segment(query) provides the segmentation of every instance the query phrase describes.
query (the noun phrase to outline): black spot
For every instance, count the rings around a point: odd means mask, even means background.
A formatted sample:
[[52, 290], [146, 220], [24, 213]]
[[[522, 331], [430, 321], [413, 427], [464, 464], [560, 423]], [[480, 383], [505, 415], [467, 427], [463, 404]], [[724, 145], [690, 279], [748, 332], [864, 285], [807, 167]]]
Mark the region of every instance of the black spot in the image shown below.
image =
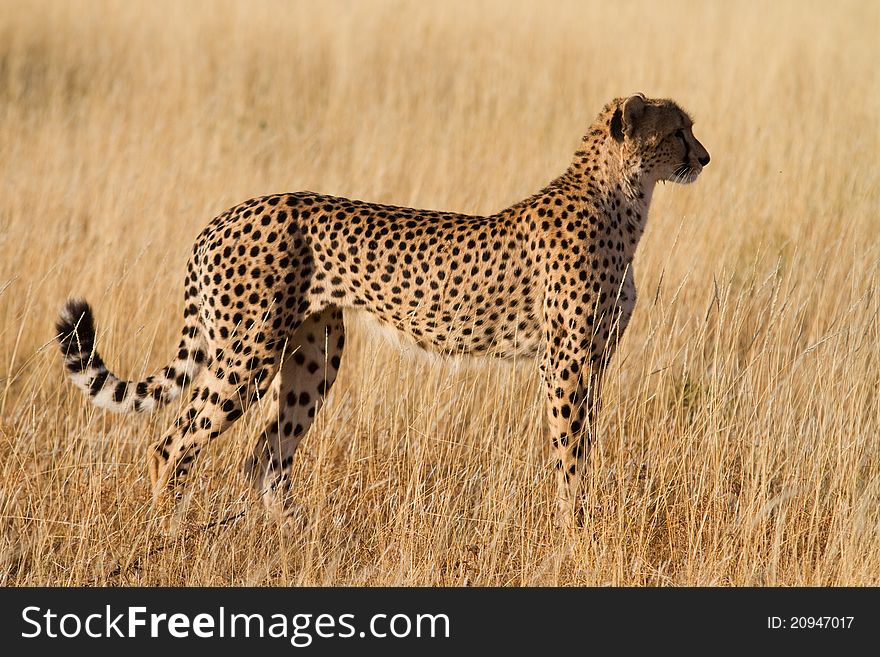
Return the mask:
[[117, 403], [121, 403], [125, 398], [127, 392], [128, 384], [127, 382], [119, 382], [116, 387], [114, 394], [114, 399]]
[[107, 370], [100, 370], [95, 376], [92, 380], [90, 384], [90, 394], [93, 396], [97, 395], [103, 388], [104, 385], [109, 374]]

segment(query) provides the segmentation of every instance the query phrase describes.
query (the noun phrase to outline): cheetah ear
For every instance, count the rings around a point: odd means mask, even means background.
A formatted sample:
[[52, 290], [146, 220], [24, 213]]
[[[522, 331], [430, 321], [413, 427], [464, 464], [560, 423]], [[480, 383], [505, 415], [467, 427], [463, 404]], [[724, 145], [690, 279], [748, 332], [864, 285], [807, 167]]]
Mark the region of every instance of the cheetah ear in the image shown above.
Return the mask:
[[645, 108], [645, 96], [639, 93], [629, 97], [622, 105], [622, 130], [623, 134], [630, 138], [634, 135], [643, 116]]
[[622, 111], [619, 106], [615, 111], [611, 119], [610, 126], [610, 133], [613, 139], [618, 142], [623, 142], [624, 136], [622, 129]]

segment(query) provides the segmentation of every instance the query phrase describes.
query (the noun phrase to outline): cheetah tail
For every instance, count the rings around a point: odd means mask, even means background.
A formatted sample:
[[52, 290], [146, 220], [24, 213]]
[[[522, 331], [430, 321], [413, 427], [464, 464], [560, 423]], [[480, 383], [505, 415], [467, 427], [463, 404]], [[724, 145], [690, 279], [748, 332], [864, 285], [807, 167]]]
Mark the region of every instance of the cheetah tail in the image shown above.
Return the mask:
[[205, 364], [205, 340], [199, 325], [185, 325], [177, 356], [170, 364], [158, 372], [138, 382], [122, 380], [110, 372], [95, 349], [96, 334], [92, 310], [88, 303], [81, 299], [69, 299], [61, 310], [56, 328], [67, 374], [74, 384], [90, 397], [91, 402], [101, 408], [120, 413], [151, 411], [177, 398]]

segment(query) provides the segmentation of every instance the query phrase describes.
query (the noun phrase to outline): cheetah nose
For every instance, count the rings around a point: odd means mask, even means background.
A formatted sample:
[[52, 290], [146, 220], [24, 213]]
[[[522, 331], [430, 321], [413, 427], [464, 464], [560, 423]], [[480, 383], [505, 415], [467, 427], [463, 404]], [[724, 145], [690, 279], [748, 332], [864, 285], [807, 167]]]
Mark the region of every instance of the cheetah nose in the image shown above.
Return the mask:
[[703, 166], [706, 166], [710, 161], [710, 157], [708, 153], [707, 154], [698, 158], [699, 163]]

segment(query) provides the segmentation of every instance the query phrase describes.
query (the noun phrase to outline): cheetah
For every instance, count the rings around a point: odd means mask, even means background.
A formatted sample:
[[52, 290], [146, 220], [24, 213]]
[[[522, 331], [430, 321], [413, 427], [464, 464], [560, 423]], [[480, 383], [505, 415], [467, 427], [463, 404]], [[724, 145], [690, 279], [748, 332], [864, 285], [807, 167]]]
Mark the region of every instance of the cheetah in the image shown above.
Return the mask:
[[196, 240], [186, 270], [182, 335], [172, 363], [141, 381], [125, 381], [110, 372], [96, 350], [93, 311], [85, 301], [70, 298], [62, 310], [56, 327], [68, 377], [100, 407], [116, 412], [147, 412], [169, 403], [191, 384], [191, 397], [167, 431], [147, 451], [155, 508], [175, 510], [199, 453], [259, 399], [268, 402], [264, 429], [243, 469], [267, 507], [288, 515], [292, 506], [291, 471], [295, 453], [336, 380], [345, 343], [344, 310], [364, 313], [416, 344], [437, 353], [539, 359], [547, 397], [546, 416], [557, 473], [557, 523], [570, 526], [578, 518], [578, 500], [589, 455], [603, 372], [630, 320], [637, 299], [632, 262], [645, 226], [655, 182], [693, 183], [711, 158], [692, 132], [693, 120], [674, 101], [637, 94], [608, 103], [588, 130], [568, 169], [537, 193], [491, 217], [375, 204], [305, 191], [253, 198], [224, 212], [209, 223]]

